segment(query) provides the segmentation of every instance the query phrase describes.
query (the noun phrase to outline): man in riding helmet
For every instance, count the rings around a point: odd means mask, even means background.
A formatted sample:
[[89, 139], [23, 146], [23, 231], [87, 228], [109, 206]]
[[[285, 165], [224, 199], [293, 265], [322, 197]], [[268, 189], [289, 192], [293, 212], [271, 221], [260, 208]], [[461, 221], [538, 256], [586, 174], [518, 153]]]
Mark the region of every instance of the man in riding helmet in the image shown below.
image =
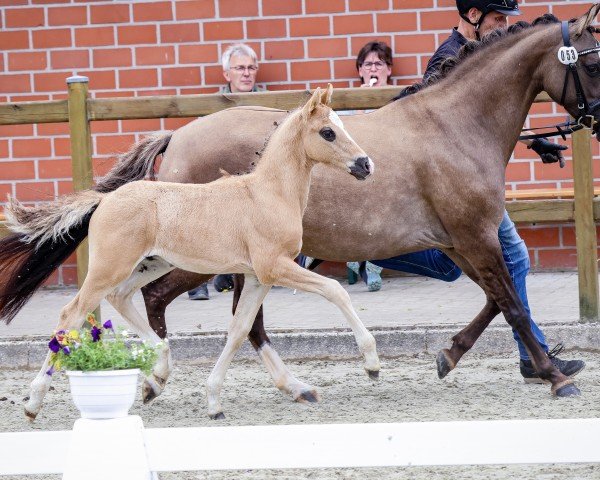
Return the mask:
[[[454, 28], [449, 38], [441, 44], [429, 61], [424, 77], [425, 80], [437, 72], [445, 59], [456, 55], [462, 46], [472, 40], [479, 40], [495, 29], [508, 27], [508, 16], [516, 16], [521, 14], [516, 0], [455, 0], [460, 18], [458, 26]], [[530, 310], [527, 297], [526, 279], [530, 266], [530, 262], [527, 248], [505, 210], [498, 234], [505, 262], [516, 290], [529, 316]], [[461, 272], [446, 255], [437, 250], [428, 250], [375, 263], [383, 267], [400, 269], [430, 276], [452, 282]], [[544, 163], [564, 162], [560, 150], [567, 148], [543, 139], [522, 141], [540, 155]], [[520, 370], [526, 382], [536, 383], [541, 382], [517, 333], [513, 330], [514, 337], [517, 342], [521, 359]], [[557, 347], [548, 355], [557, 368], [565, 375], [572, 376], [580, 372], [586, 365], [580, 360], [563, 361], [556, 356], [563, 347]], [[531, 327], [533, 332], [543, 349], [548, 353], [548, 349], [544, 335], [530, 316]], [[401, 263], [406, 263], [411, 269], [399, 268]], [[418, 267], [424, 266], [422, 273]]]

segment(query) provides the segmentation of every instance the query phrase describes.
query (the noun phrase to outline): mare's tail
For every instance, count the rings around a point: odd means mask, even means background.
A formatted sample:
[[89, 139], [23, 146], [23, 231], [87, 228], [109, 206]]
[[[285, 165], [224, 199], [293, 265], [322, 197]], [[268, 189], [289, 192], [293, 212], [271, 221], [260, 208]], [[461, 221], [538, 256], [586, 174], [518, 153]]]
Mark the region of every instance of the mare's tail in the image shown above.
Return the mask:
[[113, 191], [125, 184], [130, 182], [147, 178], [151, 180], [155, 180], [154, 168], [157, 155], [164, 153], [172, 137], [172, 132], [165, 134], [160, 134], [146, 137], [135, 145], [127, 152], [119, 156], [117, 163], [106, 176], [99, 180], [97, 184], [92, 188], [98, 192], [105, 193]]
[[91, 217], [104, 195], [91, 190], [61, 197], [54, 202], [42, 204], [36, 207], [25, 207], [13, 199], [9, 199], [9, 204], [5, 210], [8, 226], [13, 233], [0, 240], [0, 319], [8, 324], [42, 284], [78, 246], [86, 238]]

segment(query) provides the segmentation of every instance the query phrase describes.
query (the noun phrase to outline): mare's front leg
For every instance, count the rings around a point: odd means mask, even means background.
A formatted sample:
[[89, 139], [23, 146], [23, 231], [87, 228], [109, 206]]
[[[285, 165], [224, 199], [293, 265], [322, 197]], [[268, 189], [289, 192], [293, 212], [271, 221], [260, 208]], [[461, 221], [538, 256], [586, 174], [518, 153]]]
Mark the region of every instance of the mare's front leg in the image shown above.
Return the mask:
[[220, 401], [220, 394], [227, 370], [235, 354], [241, 346], [245, 338], [249, 333], [255, 317], [266, 295], [271, 287], [260, 284], [254, 275], [245, 275], [245, 285], [240, 298], [233, 318], [229, 326], [226, 344], [207, 381], [206, 387], [208, 403], [208, 414], [211, 419], [220, 419], [224, 417]]
[[[288, 369], [277, 352], [272, 346], [270, 340], [265, 331], [263, 320], [263, 306], [261, 305], [248, 336], [249, 339], [274, 382], [275, 386], [281, 391], [292, 396], [294, 401], [303, 402], [318, 402], [320, 397], [316, 388], [309, 385], [296, 379]], [[234, 315], [244, 284], [244, 275], [236, 274], [234, 277], [234, 293], [232, 310]]]
[[496, 233], [492, 227], [480, 238], [459, 238], [455, 243], [456, 250], [461, 255], [471, 264], [480, 283], [490, 301], [487, 316], [491, 316], [494, 312], [494, 306], [491, 301], [501, 310], [510, 326], [517, 331], [530, 356], [534, 366], [540, 377], [551, 382], [552, 386], [551, 392], [558, 396], [571, 396], [581, 394], [572, 380], [560, 372], [552, 363], [537, 341], [532, 331], [528, 315], [515, 289], [504, 261]]
[[375, 338], [365, 327], [354, 310], [348, 293], [337, 281], [319, 275], [303, 268], [287, 257], [279, 257], [269, 265], [254, 265], [258, 275], [264, 275], [266, 282], [321, 295], [340, 309], [348, 322], [355, 336], [358, 347], [365, 360], [364, 366], [370, 378], [375, 379], [379, 377], [380, 364], [376, 349]]
[[180, 269], [176, 269], [141, 288], [144, 300], [149, 323], [152, 328], [160, 338], [166, 338], [167, 332], [165, 313], [166, 308], [175, 298], [184, 293], [211, 279], [214, 275], [201, 274], [185, 271]]

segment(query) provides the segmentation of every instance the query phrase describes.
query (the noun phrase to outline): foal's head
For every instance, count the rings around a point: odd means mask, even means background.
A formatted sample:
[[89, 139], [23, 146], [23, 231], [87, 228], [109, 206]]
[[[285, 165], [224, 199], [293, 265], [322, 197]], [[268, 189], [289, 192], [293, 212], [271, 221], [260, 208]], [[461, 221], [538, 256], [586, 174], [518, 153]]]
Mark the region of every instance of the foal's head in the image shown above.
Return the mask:
[[363, 180], [374, 172], [374, 165], [372, 161], [350, 136], [339, 117], [329, 106], [333, 89], [330, 83], [326, 90], [317, 89], [299, 113], [302, 126], [301, 140], [308, 158], [315, 163], [324, 163], [345, 170], [359, 180]]

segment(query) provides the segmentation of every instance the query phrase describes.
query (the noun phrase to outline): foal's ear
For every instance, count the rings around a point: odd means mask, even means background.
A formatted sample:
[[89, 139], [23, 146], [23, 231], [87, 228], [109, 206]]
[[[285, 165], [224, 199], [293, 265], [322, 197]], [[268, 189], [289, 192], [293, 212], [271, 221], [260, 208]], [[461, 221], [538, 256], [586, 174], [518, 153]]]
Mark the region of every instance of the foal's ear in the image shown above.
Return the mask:
[[326, 90], [322, 93], [321, 98], [321, 103], [326, 106], [330, 106], [333, 91], [333, 87], [331, 83], [329, 83]]
[[302, 110], [302, 116], [306, 119], [308, 119], [313, 110], [317, 107], [321, 100], [321, 89], [317, 88], [313, 93], [310, 99], [305, 105]]
[[594, 4], [588, 11], [588, 12], [578, 19], [575, 23], [575, 37], [581, 36], [584, 31], [593, 23], [600, 9], [600, 4]]

